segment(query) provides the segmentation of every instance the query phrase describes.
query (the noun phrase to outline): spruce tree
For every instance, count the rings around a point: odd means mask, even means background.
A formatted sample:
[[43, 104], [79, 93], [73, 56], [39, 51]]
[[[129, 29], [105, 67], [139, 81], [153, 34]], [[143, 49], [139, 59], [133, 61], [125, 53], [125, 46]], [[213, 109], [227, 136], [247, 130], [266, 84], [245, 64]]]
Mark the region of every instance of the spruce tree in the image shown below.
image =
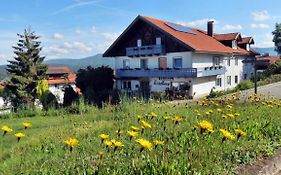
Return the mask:
[[273, 36], [273, 41], [275, 45], [275, 50], [277, 51], [278, 55], [281, 55], [281, 23], [276, 23], [275, 30], [272, 32]]
[[13, 46], [14, 52], [14, 60], [9, 61], [9, 65], [7, 65], [7, 71], [10, 78], [10, 81], [7, 87], [11, 94], [10, 98], [13, 106], [16, 110], [19, 107], [28, 105], [33, 106], [36, 98], [37, 98], [36, 89], [37, 84], [46, 77], [47, 65], [42, 64], [45, 58], [46, 57], [40, 56], [40, 51], [43, 49], [40, 46], [41, 42], [38, 41], [39, 37], [33, 32], [29, 29], [24, 31], [24, 34], [18, 34], [19, 38], [18, 42], [17, 42], [16, 46]]

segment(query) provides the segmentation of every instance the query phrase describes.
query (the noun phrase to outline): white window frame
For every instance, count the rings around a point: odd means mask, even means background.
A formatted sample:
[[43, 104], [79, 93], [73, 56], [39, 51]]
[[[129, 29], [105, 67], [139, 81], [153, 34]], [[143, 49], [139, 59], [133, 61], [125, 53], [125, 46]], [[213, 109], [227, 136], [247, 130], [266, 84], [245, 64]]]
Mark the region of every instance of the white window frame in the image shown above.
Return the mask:
[[156, 45], [161, 45], [161, 37], [156, 37]]
[[227, 76], [227, 85], [231, 86], [231, 76]]
[[129, 69], [130, 67], [130, 60], [128, 59], [124, 59], [123, 62], [123, 68], [125, 69]]
[[218, 56], [214, 56], [213, 59], [213, 65], [216, 66], [220, 66], [222, 63], [222, 58]]
[[234, 39], [232, 42], [232, 47], [233, 49], [237, 49], [238, 48], [237, 43], [236, 39], [235, 41]]
[[216, 78], [216, 84], [214, 84], [218, 87], [222, 87], [222, 78]]
[[[183, 60], [181, 56], [176, 56], [178, 57], [173, 57], [173, 68], [177, 68], [175, 69], [179, 68], [182, 68], [183, 66]], [[177, 60], [181, 60], [181, 66], [180, 67], [176, 67], [175, 62]]]
[[137, 41], [137, 47], [141, 47], [142, 45], [142, 41], [143, 40], [139, 39]]

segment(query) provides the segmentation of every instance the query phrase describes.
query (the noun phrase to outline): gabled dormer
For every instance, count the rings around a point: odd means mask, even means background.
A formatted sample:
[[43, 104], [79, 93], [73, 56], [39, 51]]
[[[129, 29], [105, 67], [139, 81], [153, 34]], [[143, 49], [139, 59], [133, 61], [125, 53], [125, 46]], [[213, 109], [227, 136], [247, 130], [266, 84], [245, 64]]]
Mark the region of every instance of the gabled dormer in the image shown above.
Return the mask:
[[216, 39], [223, 44], [227, 46], [232, 48], [233, 49], [237, 49], [238, 47], [238, 43], [242, 41], [242, 38], [240, 33], [229, 33], [225, 34], [215, 34], [214, 37]]
[[238, 46], [248, 51], [250, 51], [250, 45], [254, 44], [254, 39], [251, 37], [244, 37], [239, 43], [238, 41]]

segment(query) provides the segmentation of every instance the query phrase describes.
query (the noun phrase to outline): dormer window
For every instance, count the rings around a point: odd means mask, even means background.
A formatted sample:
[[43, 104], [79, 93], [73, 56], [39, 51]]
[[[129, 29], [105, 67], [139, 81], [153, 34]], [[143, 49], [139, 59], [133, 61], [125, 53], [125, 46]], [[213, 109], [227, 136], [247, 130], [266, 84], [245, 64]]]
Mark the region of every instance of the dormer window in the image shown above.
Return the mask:
[[232, 47], [233, 49], [237, 49], [237, 42], [238, 41], [234, 40], [232, 42]]
[[157, 37], [156, 40], [156, 45], [161, 45], [161, 37]]
[[249, 51], [250, 51], [250, 45], [248, 44], [246, 44], [246, 50]]
[[137, 41], [137, 47], [141, 47], [142, 45], [142, 41], [143, 40], [139, 39]]

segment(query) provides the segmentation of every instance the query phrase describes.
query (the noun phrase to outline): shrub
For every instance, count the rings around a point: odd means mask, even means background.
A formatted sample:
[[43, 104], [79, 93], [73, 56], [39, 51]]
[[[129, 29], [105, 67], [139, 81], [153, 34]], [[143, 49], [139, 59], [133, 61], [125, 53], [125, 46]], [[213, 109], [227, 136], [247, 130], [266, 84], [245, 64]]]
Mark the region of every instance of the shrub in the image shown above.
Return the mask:
[[246, 81], [241, 81], [237, 86], [235, 89], [238, 90], [244, 90], [248, 89], [253, 88], [253, 82], [252, 82], [249, 80], [244, 80]]

